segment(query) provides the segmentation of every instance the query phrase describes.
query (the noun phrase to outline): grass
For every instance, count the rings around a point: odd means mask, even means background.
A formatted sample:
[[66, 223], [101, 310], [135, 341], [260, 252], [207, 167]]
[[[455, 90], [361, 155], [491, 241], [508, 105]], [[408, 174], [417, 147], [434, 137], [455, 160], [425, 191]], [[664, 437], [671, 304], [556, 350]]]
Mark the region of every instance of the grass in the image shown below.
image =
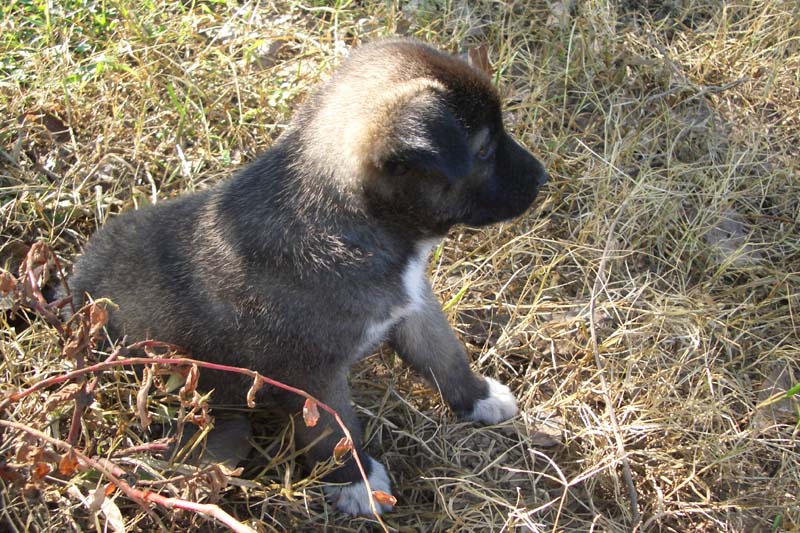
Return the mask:
[[[523, 412], [514, 422], [484, 429], [457, 422], [440, 401], [385, 350], [354, 369], [353, 384], [372, 450], [388, 466], [399, 505], [385, 520], [397, 531], [600, 531], [796, 531], [800, 526], [800, 409], [795, 391], [800, 379], [800, 162], [796, 151], [800, 133], [800, 12], [795, 1], [518, 2], [294, 2], [258, 3], [64, 0], [60, 2], [8, 1], [0, 9], [0, 262], [15, 271], [27, 245], [42, 239], [69, 265], [88, 238], [109, 216], [142, 204], [210, 186], [271, 145], [313, 84], [326, 77], [352, 44], [395, 33], [412, 35], [451, 51], [486, 42], [506, 102], [508, 128], [541, 157], [553, 178], [534, 211], [513, 223], [483, 230], [458, 229], [446, 240], [431, 267], [436, 291], [480, 370], [511, 385]], [[167, 494], [216, 503], [238, 519], [262, 530], [372, 530], [373, 521], [336, 515], [323, 501], [319, 482], [299, 475], [287, 433], [267, 412], [259, 412], [255, 445], [261, 452], [240, 477], [215, 483], [211, 475], [165, 485]], [[46, 476], [35, 483], [19, 455], [20, 435], [5, 429], [0, 446], [4, 464], [28, 476], [23, 484], [1, 477], [5, 527], [26, 531], [101, 529], [106, 516], [89, 513], [76, 497], [104, 484], [95, 472]], [[2, 396], [74, 367], [61, 356], [57, 332], [29, 310], [2, 313]], [[121, 372], [105, 374], [85, 418], [78, 448], [98, 458], [143, 442], [135, 411], [136, 385]], [[2, 417], [64, 438], [72, 414], [72, 402], [47, 413], [41, 404], [54, 390], [7, 408]], [[123, 496], [113, 498], [129, 531], [151, 531], [158, 524]], [[164, 528], [172, 530], [217, 529], [200, 516], [157, 509]], [[147, 455], [129, 457], [120, 465], [157, 479], [165, 470]], [[641, 520], [635, 525], [626, 472], [629, 468]], [[154, 400], [150, 409], [161, 416], [175, 405]]]

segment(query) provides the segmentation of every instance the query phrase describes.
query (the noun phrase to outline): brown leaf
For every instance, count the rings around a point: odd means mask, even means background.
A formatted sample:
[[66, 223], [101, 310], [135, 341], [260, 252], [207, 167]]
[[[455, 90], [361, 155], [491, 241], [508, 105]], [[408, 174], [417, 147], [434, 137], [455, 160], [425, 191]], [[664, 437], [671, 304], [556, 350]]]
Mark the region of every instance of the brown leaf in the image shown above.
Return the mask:
[[97, 513], [101, 509], [103, 501], [107, 498], [104, 490], [97, 488], [99, 489], [89, 490], [89, 504], [88, 508], [91, 513]]
[[81, 349], [81, 345], [77, 339], [72, 338], [65, 343], [63, 350], [63, 354], [65, 358], [74, 360], [77, 356]]
[[41, 303], [43, 298], [40, 289], [47, 283], [49, 276], [49, 271], [47, 267], [48, 257], [52, 253], [49, 247], [45, 242], [40, 241], [33, 244], [19, 267], [19, 274], [21, 278], [22, 285], [21, 289], [24, 295], [37, 300]]
[[199, 376], [199, 369], [196, 365], [192, 365], [189, 369], [183, 386], [179, 392], [179, 396], [186, 398], [190, 397], [196, 390], [198, 382]]
[[45, 265], [47, 261], [49, 251], [49, 247], [44, 241], [36, 241], [31, 247], [25, 259], [20, 266], [20, 270], [19, 275], [24, 276], [30, 270], [34, 270], [36, 267]]
[[541, 417], [537, 422], [536, 430], [529, 435], [529, 444], [536, 447], [549, 447], [562, 446], [566, 429], [566, 423], [563, 417], [545, 412], [540, 412]]
[[59, 473], [64, 476], [70, 476], [77, 470], [78, 464], [78, 459], [74, 449], [70, 449], [68, 453], [63, 456], [59, 462], [58, 469]]
[[705, 242], [713, 252], [713, 258], [718, 266], [729, 264], [739, 267], [751, 266], [758, 263], [762, 258], [762, 254], [755, 243], [758, 239], [753, 236], [755, 228], [749, 226], [744, 216], [732, 209], [726, 209], [704, 236]]
[[349, 439], [343, 436], [334, 448], [333, 453], [334, 458], [336, 462], [341, 462], [344, 456], [353, 449], [353, 442]]
[[16, 461], [20, 463], [27, 463], [34, 454], [34, 450], [29, 443], [23, 442], [17, 450], [16, 457]]
[[0, 296], [4, 297], [12, 294], [15, 290], [17, 285], [16, 280], [10, 273], [4, 270], [0, 270]]
[[16, 482], [21, 480], [22, 476], [14, 469], [4, 464], [0, 464], [0, 479], [2, 479], [11, 482]]
[[70, 337], [65, 344], [63, 350], [64, 357], [74, 360], [84, 350], [88, 348], [87, 335], [87, 330], [88, 328], [86, 320], [84, 319], [85, 315], [79, 315], [77, 319], [79, 320], [77, 327], [73, 327], [71, 333]]
[[116, 488], [114, 484], [110, 482], [105, 486], [104, 493], [106, 497], [107, 497], [111, 496], [114, 492]]
[[263, 381], [259, 378], [261, 376], [255, 375], [253, 384], [247, 394], [247, 405], [251, 408], [255, 408], [256, 404], [255, 400], [255, 396], [259, 389], [263, 386]]
[[784, 360], [779, 360], [769, 366], [770, 373], [765, 377], [759, 389], [758, 396], [759, 401], [753, 421], [757, 429], [764, 431], [782, 424], [794, 424], [797, 420], [797, 413], [800, 406], [800, 397], [787, 395], [788, 391], [798, 382], [798, 377], [789, 362]]
[[529, 436], [529, 440], [528, 442], [531, 446], [548, 448], [561, 445], [562, 443], [557, 437], [550, 433], [541, 431], [535, 431]]
[[208, 414], [204, 412], [200, 414], [195, 414], [190, 417], [189, 422], [200, 427], [205, 427], [209, 423], [209, 419]]
[[50, 473], [53, 470], [49, 464], [42, 462], [37, 462], [33, 468], [33, 477], [37, 480], [41, 479]]
[[151, 418], [147, 409], [147, 401], [150, 389], [152, 385], [154, 371], [149, 366], [145, 366], [143, 370], [142, 384], [137, 394], [137, 399], [136, 403], [138, 416], [139, 416], [141, 425], [143, 429], [147, 429], [147, 428], [151, 422]]
[[73, 338], [68, 341], [64, 344], [63, 354], [65, 358], [74, 360], [81, 351], [83, 346], [77, 339]]
[[73, 399], [78, 395], [81, 390], [81, 385], [76, 383], [70, 383], [61, 388], [60, 390], [50, 395], [47, 399], [44, 406], [44, 411], [48, 413], [52, 411], [57, 406]]
[[31, 448], [27, 458], [33, 464], [41, 462], [46, 463], [57, 463], [60, 459], [60, 455], [54, 451], [39, 447]]
[[124, 533], [127, 531], [124, 518], [120, 510], [113, 500], [109, 499], [105, 499], [102, 501], [101, 508], [103, 514], [106, 518], [106, 523], [111, 531], [115, 533]]
[[67, 143], [70, 139], [70, 135], [69, 128], [59, 116], [53, 112], [42, 110], [35, 111], [30, 111], [19, 117], [18, 122], [21, 123], [25, 122], [36, 125], [43, 126], [48, 135], [55, 141], [59, 143]]
[[303, 418], [306, 426], [310, 427], [314, 427], [318, 423], [320, 415], [319, 414], [317, 403], [313, 400], [309, 398], [305, 402], [303, 408]]
[[385, 505], [395, 506], [397, 502], [396, 497], [383, 491], [377, 490], [372, 492], [373, 496], [378, 503]]
[[89, 336], [95, 339], [99, 337], [107, 323], [108, 323], [109, 315], [108, 311], [105, 305], [101, 303], [93, 303], [90, 308], [90, 329]]
[[21, 293], [17, 290], [17, 284], [16, 279], [8, 272], [0, 269], [0, 310], [7, 311], [11, 310], [12, 311], [18, 307], [21, 297]]

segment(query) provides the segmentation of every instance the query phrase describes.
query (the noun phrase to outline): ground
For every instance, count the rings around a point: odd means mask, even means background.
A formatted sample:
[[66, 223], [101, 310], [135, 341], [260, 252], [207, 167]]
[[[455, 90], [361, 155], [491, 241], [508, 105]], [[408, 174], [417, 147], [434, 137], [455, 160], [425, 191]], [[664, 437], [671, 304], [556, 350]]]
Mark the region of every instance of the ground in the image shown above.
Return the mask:
[[[308, 93], [354, 45], [393, 33], [412, 36], [454, 53], [485, 44], [497, 83], [505, 99], [509, 131], [542, 159], [552, 178], [532, 211], [515, 222], [481, 230], [457, 228], [433, 255], [432, 282], [478, 370], [511, 386], [522, 412], [510, 422], [482, 429], [460, 421], [386, 349], [360, 364], [351, 379], [372, 452], [387, 466], [399, 504], [383, 519], [391, 531], [796, 531], [800, 524], [800, 457], [797, 388], [800, 378], [800, 158], [800, 15], [795, 1], [501, 2], [182, 2], [114, 0], [15, 0], [0, 7], [0, 266], [8, 271], [0, 303], [1, 479], [4, 527], [19, 530], [219, 530], [205, 515], [156, 507], [149, 514], [112, 485], [99, 514], [80, 501], [108, 481], [92, 468], [71, 468], [66, 450], [29, 436], [10, 422], [71, 442], [89, 458], [108, 459], [140, 478], [140, 487], [193, 502], [214, 502], [238, 521], [258, 530], [376, 530], [375, 518], [347, 518], [323, 502], [321, 483], [296, 469], [288, 434], [267, 411], [257, 411], [254, 443], [259, 453], [237, 477], [218, 471], [163, 481], [164, 464], [131, 448], [149, 441], [141, 429], [135, 377], [120, 370], [100, 372], [93, 401], [76, 425], [71, 391], [60, 384], [11, 402], [8, 395], [106, 356], [87, 352], [87, 362], [63, 352], [58, 331], [11, 281], [31, 243], [45, 242], [67, 272], [86, 240], [107, 218], [126, 209], [211, 186], [270, 146]], [[176, 410], [175, 396], [152, 396], [145, 407], [157, 419]]]

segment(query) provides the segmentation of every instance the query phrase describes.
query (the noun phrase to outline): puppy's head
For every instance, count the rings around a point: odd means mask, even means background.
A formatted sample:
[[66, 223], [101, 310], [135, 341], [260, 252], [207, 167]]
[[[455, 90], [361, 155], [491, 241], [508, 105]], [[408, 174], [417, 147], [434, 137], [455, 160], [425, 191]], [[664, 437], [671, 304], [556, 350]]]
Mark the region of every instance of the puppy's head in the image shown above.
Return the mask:
[[355, 51], [312, 102], [304, 120], [318, 161], [335, 161], [336, 175], [362, 194], [374, 215], [408, 227], [424, 235], [442, 235], [455, 223], [480, 226], [509, 219], [522, 214], [531, 204], [547, 176], [541, 163], [511, 138], [504, 129], [498, 94], [488, 77], [459, 58], [442, 53], [414, 41], [390, 40], [369, 44]]

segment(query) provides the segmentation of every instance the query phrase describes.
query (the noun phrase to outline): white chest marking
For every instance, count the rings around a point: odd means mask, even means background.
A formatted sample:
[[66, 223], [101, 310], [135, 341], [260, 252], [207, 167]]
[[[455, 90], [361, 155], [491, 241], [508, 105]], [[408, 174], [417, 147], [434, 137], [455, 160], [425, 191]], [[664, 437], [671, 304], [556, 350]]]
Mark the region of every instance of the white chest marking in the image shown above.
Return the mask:
[[373, 321], [366, 324], [361, 340], [359, 351], [359, 356], [363, 355], [377, 343], [383, 340], [389, 329], [405, 317], [422, 308], [426, 293], [426, 273], [429, 255], [432, 249], [440, 242], [439, 238], [420, 241], [416, 246], [416, 255], [411, 258], [402, 275], [402, 282], [406, 298], [405, 304], [392, 309], [389, 318], [381, 321]]

